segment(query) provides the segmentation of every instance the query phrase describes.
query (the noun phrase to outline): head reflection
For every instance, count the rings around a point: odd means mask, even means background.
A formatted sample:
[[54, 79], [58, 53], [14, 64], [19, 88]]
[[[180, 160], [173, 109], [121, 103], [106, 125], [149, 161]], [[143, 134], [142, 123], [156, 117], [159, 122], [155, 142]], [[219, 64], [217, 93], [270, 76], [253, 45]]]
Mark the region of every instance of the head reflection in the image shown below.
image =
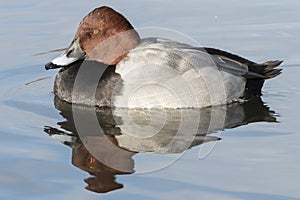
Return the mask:
[[[72, 153], [72, 164], [77, 167], [84, 171], [88, 172], [92, 176], [84, 180], [87, 184], [86, 189], [95, 192], [100, 193], [104, 193], [122, 188], [123, 188], [123, 185], [116, 182], [115, 177], [116, 175], [127, 174], [133, 173], [133, 161], [132, 156], [136, 153], [128, 152], [127, 156], [115, 158], [109, 151], [105, 151], [107, 154], [107, 159], [112, 159], [119, 164], [123, 165], [127, 167], [127, 171], [121, 171], [108, 167], [91, 155], [84, 145], [81, 145], [76, 148], [73, 148]], [[106, 136], [113, 140], [114, 140], [113, 136]], [[102, 138], [97, 138], [100, 140]]]

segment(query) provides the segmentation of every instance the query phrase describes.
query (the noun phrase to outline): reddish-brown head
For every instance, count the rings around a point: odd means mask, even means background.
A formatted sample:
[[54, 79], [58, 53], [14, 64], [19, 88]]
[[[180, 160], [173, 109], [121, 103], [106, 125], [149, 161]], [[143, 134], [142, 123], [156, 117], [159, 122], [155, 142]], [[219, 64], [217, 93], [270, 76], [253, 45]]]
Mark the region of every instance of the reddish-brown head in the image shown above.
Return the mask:
[[61, 55], [45, 65], [45, 69], [52, 69], [69, 66], [76, 61], [85, 59], [94, 60], [111, 65], [117, 64], [130, 50], [135, 48], [140, 43], [140, 39], [138, 34], [126, 18], [111, 8], [104, 6], [95, 9], [84, 18], [79, 25], [73, 41], [68, 49]]
[[76, 32], [74, 40], [79, 39], [79, 43], [83, 51], [87, 54], [89, 59], [99, 61], [108, 64], [115, 64], [126, 55], [128, 51], [136, 47], [139, 43], [140, 39], [138, 34], [126, 18], [111, 8], [104, 6], [95, 9], [86, 16], [81, 22]]

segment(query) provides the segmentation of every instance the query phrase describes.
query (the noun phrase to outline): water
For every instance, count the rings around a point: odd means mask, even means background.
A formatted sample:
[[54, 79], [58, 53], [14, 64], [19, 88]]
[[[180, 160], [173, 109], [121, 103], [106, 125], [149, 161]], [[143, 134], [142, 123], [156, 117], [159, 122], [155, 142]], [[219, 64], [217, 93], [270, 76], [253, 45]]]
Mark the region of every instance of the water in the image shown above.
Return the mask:
[[[300, 199], [300, 179], [299, 170], [300, 136], [298, 130], [298, 103], [300, 99], [299, 80], [297, 76], [300, 72], [300, 58], [298, 54], [300, 26], [299, 2], [290, 0], [269, 1], [271, 0], [241, 2], [236, 0], [222, 1], [200, 1], [192, 0], [179, 2], [169, 1], [139, 1], [135, 0], [108, 3], [96, 1], [52, 1], [47, 2], [30, 0], [25, 2], [11, 1], [1, 3], [0, 10], [1, 41], [0, 94], [0, 163], [0, 199], [121, 199], [250, 199]], [[137, 151], [161, 150], [158, 154], [148, 153], [132, 153], [125, 151], [116, 154], [108, 148], [100, 148], [105, 162], [112, 157], [119, 156], [117, 166], [120, 170], [111, 170], [92, 158], [76, 137], [62, 133], [74, 133], [68, 107], [54, 100], [54, 96], [51, 92], [56, 71], [45, 71], [43, 65], [61, 52], [56, 52], [43, 54], [39, 53], [68, 46], [79, 22], [90, 10], [104, 4], [108, 4], [124, 14], [136, 28], [159, 27], [177, 30], [191, 37], [202, 45], [225, 49], [259, 62], [275, 59], [284, 59], [283, 74], [277, 78], [267, 81], [264, 87], [263, 102], [276, 113], [269, 115], [268, 108], [262, 106], [260, 110], [267, 110], [263, 113], [256, 113], [245, 118], [245, 110], [255, 110], [251, 106], [230, 108], [231, 114], [224, 114], [222, 107], [214, 110], [205, 110], [212, 116], [226, 116], [225, 130], [202, 137], [192, 138], [193, 129], [176, 138], [175, 144], [163, 150], [160, 141], [172, 141], [172, 133], [177, 130], [178, 120], [169, 120], [166, 133], [156, 139], [146, 149], [144, 141], [134, 141], [129, 137], [118, 136], [117, 122], [104, 121], [105, 131], [111, 131], [110, 140], [116, 138], [122, 147]], [[148, 113], [132, 113], [138, 123], [147, 124]], [[86, 135], [85, 143], [107, 144], [103, 138], [95, 138], [91, 135]], [[211, 130], [218, 130], [223, 127], [217, 124], [218, 117], [212, 124]], [[113, 113], [124, 120], [129, 116], [121, 112]], [[161, 114], [153, 113], [154, 119], [159, 122]], [[131, 129], [130, 133], [139, 134], [138, 129]], [[102, 113], [104, 117], [112, 117], [111, 113]], [[164, 113], [168, 116], [177, 116], [176, 113]], [[120, 129], [133, 128], [124, 124]], [[269, 122], [275, 117], [279, 123]], [[207, 130], [209, 126], [204, 123], [202, 127]], [[183, 151], [181, 147], [189, 147], [190, 149]], [[259, 122], [238, 126], [253, 121]], [[195, 110], [190, 112], [198, 116]], [[64, 141], [65, 145], [58, 141]], [[193, 119], [187, 121], [192, 123]]]

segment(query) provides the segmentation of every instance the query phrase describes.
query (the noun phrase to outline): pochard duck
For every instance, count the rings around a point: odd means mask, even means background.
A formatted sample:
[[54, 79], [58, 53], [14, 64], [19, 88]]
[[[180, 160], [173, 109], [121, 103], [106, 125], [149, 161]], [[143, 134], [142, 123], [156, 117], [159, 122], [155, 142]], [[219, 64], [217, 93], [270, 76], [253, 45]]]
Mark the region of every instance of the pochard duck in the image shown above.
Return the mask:
[[56, 76], [54, 86], [54, 92], [57, 97], [64, 101], [71, 103], [102, 107], [145, 108], [159, 107], [164, 108], [198, 108], [244, 101], [254, 96], [260, 96], [262, 87], [265, 80], [275, 77], [281, 73], [281, 69], [276, 68], [283, 61], [269, 61], [259, 64], [233, 54], [215, 48], [197, 47], [163, 38], [140, 38], [137, 32], [126, 18], [111, 8], [105, 6], [94, 9], [80, 23], [74, 38], [68, 49], [61, 55], [45, 65], [46, 69], [62, 68]]

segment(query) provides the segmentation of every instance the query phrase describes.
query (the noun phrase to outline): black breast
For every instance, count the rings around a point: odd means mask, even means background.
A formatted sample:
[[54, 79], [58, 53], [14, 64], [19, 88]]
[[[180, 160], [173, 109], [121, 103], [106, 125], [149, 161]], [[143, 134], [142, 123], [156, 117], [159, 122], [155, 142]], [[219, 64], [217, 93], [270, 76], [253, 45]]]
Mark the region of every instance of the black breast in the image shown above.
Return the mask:
[[[108, 107], [112, 106], [113, 97], [119, 93], [122, 87], [122, 82], [121, 78], [119, 74], [115, 73], [115, 65], [107, 65], [94, 61], [81, 61], [74, 64], [63, 69], [57, 74], [54, 85], [54, 92], [56, 96], [60, 99], [69, 103], [81, 104], [86, 105], [102, 107]], [[75, 82], [77, 84], [74, 86]]]

